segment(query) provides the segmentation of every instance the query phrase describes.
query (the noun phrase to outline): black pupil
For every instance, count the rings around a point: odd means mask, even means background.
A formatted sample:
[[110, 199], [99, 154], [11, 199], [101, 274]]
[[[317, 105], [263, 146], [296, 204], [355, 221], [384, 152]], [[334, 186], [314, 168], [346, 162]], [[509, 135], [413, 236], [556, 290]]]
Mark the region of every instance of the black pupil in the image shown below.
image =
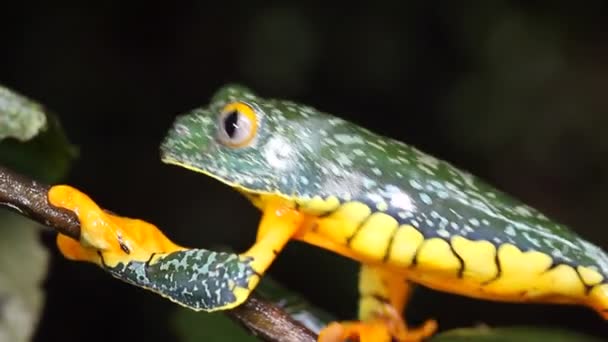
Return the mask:
[[225, 117], [224, 122], [224, 127], [225, 131], [230, 138], [233, 138], [236, 130], [238, 127], [238, 113], [237, 111], [233, 111]]

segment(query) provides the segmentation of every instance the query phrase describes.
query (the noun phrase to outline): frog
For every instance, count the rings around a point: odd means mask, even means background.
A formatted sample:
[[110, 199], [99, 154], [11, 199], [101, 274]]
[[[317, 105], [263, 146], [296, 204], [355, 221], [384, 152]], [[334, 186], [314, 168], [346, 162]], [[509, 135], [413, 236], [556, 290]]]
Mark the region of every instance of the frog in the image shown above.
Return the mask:
[[[233, 308], [245, 301], [289, 241], [300, 241], [344, 256], [360, 264], [358, 284], [359, 294], [357, 319], [331, 322], [319, 333], [318, 341], [332, 342], [354, 339], [362, 341], [421, 341], [433, 335], [438, 329], [437, 321], [430, 318], [417, 327], [407, 324], [404, 312], [416, 286], [483, 300], [519, 303], [542, 303], [584, 306], [596, 311], [603, 319], [608, 319], [608, 254], [600, 247], [538, 210], [466, 171], [396, 139], [380, 134], [337, 116], [291, 100], [261, 97], [249, 88], [239, 84], [228, 84], [217, 91], [206, 105], [178, 115], [159, 148], [162, 162], [200, 173], [222, 183], [241, 194], [261, 211], [255, 242], [231, 263], [238, 272], [224, 280], [220, 287], [229, 289], [222, 298], [196, 305], [173, 292], [166, 297], [196, 310], [213, 311]], [[91, 261], [116, 270], [115, 275], [124, 278], [126, 266], [162, 264], [173, 253], [186, 253], [188, 249], [164, 240], [160, 231], [145, 221], [117, 217], [96, 207], [91, 199], [69, 186], [61, 185], [50, 188], [49, 199], [52, 204], [76, 212], [84, 228], [81, 242], [58, 235], [59, 248], [69, 259]], [[136, 272], [132, 272], [130, 282], [137, 283]], [[124, 241], [132, 241], [129, 248], [123, 248]]]

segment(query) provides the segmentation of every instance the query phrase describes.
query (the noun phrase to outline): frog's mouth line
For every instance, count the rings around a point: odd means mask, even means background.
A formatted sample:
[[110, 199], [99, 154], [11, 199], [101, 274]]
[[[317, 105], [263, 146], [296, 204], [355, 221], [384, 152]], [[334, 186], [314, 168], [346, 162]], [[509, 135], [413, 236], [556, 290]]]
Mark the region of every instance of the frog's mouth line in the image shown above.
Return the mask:
[[227, 180], [227, 179], [219, 176], [206, 170], [189, 165], [182, 162], [168, 155], [164, 154], [161, 157], [161, 161], [166, 164], [178, 166], [186, 169], [192, 171], [203, 174], [212, 178], [244, 194], [251, 199], [250, 196], [258, 197], [261, 196], [277, 196], [281, 198], [285, 199], [289, 201], [295, 201], [298, 199], [293, 196], [289, 196], [279, 192], [266, 191], [258, 190], [246, 187], [241, 184]]

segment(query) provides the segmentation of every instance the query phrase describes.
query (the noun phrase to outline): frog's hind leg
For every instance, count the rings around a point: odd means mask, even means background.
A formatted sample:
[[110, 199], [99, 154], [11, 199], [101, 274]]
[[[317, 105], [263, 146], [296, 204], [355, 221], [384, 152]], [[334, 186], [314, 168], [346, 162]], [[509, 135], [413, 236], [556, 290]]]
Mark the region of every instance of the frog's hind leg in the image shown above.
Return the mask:
[[412, 329], [407, 327], [402, 316], [406, 303], [411, 294], [412, 288], [410, 283], [405, 279], [403, 275], [391, 273], [385, 269], [378, 267], [362, 265], [359, 277], [359, 290], [360, 294], [359, 307], [359, 321], [349, 322], [336, 322], [329, 325], [319, 335], [319, 342], [336, 342], [351, 338], [355, 338], [362, 342], [420, 341], [432, 335], [437, 330], [437, 323], [432, 320], [427, 321], [420, 327]]

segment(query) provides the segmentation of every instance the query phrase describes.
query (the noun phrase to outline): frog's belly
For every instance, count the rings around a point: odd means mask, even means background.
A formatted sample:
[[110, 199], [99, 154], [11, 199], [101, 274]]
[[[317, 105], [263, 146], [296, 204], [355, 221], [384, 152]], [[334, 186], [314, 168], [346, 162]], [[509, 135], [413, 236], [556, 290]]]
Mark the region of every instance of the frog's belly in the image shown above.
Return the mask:
[[568, 265], [554, 265], [551, 256], [540, 252], [522, 252], [514, 245], [504, 244], [497, 247], [489, 241], [472, 241], [456, 235], [450, 239], [436, 238], [425, 239], [417, 229], [409, 225], [399, 225], [396, 220], [383, 213], [374, 213], [362, 222], [347, 220], [335, 215], [324, 217], [311, 217], [297, 239], [335, 252], [363, 263], [386, 267], [412, 281], [437, 290], [491, 300], [519, 302], [588, 303], [591, 287], [583, 282], [580, 271]]

